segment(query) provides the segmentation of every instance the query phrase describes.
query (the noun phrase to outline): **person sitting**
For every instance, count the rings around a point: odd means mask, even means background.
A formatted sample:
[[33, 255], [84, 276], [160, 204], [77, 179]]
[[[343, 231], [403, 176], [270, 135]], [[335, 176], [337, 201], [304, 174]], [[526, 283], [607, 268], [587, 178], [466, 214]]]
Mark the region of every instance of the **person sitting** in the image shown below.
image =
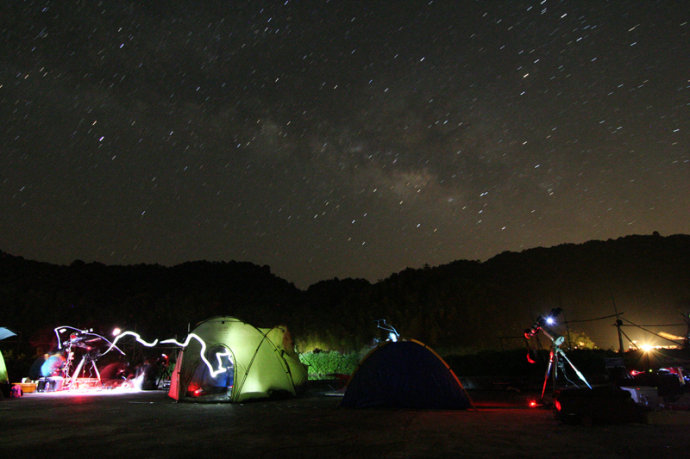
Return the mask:
[[49, 355], [41, 366], [41, 377], [62, 376], [63, 368], [66, 360], [64, 356], [60, 351], [56, 351]]

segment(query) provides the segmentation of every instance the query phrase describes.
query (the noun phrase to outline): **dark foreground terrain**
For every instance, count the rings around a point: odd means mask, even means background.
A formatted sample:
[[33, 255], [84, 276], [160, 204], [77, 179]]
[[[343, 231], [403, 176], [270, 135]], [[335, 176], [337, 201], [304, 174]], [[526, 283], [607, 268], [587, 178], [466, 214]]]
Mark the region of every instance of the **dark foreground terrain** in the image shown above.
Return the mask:
[[322, 392], [312, 391], [301, 398], [240, 404], [202, 404], [176, 403], [160, 391], [123, 394], [102, 392], [88, 395], [28, 394], [20, 399], [0, 401], [0, 457], [231, 457], [494, 457], [687, 457], [690, 450], [690, 411], [662, 411], [649, 413], [648, 422], [613, 425], [565, 425], [557, 421], [550, 410], [526, 408], [525, 397], [498, 393], [471, 393], [476, 408], [465, 411], [431, 411], [382, 409], [358, 410], [339, 408], [340, 398], [325, 396]]

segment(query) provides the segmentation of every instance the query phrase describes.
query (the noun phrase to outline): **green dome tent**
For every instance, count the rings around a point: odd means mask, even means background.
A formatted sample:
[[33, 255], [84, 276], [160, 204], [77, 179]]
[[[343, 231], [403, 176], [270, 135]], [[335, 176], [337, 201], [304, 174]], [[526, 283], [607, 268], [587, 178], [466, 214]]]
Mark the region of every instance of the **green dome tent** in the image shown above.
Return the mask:
[[276, 395], [296, 395], [298, 390], [307, 381], [307, 370], [294, 352], [291, 337], [286, 327], [258, 328], [232, 317], [217, 317], [201, 322], [188, 336], [185, 347], [180, 352], [172, 375], [169, 396], [175, 400], [240, 402], [251, 399], [266, 398]]
[[9, 379], [8, 374], [4, 360], [4, 358], [1, 351], [0, 352], [0, 383], [9, 383]]

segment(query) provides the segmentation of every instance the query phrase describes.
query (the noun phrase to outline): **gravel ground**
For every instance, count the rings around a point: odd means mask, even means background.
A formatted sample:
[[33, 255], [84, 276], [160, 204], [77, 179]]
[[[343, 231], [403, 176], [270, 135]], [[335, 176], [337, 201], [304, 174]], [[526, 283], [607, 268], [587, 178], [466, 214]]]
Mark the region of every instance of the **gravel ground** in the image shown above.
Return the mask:
[[325, 396], [323, 391], [312, 390], [300, 398], [236, 404], [208, 404], [176, 403], [161, 392], [119, 393], [104, 391], [93, 394], [26, 394], [23, 398], [0, 401], [0, 457], [61, 457], [75, 455], [82, 457], [137, 457], [164, 458], [187, 457], [449, 457], [623, 457], [688, 457], [690, 450], [690, 411], [661, 411], [648, 413], [648, 422], [607, 425], [566, 425], [559, 422], [551, 410], [526, 408], [526, 395], [500, 392], [470, 392], [476, 408], [464, 411], [439, 411], [376, 409], [359, 410], [339, 408], [339, 397]]

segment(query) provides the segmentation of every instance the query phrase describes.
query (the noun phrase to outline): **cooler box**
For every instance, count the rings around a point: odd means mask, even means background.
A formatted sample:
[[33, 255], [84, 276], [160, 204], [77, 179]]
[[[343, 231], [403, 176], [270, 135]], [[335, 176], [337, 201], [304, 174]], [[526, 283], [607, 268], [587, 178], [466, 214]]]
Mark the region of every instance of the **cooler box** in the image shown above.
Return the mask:
[[14, 386], [19, 386], [22, 390], [23, 393], [31, 393], [35, 392], [37, 388], [37, 384], [35, 383], [27, 383], [21, 382], [23, 383], [13, 383]]

